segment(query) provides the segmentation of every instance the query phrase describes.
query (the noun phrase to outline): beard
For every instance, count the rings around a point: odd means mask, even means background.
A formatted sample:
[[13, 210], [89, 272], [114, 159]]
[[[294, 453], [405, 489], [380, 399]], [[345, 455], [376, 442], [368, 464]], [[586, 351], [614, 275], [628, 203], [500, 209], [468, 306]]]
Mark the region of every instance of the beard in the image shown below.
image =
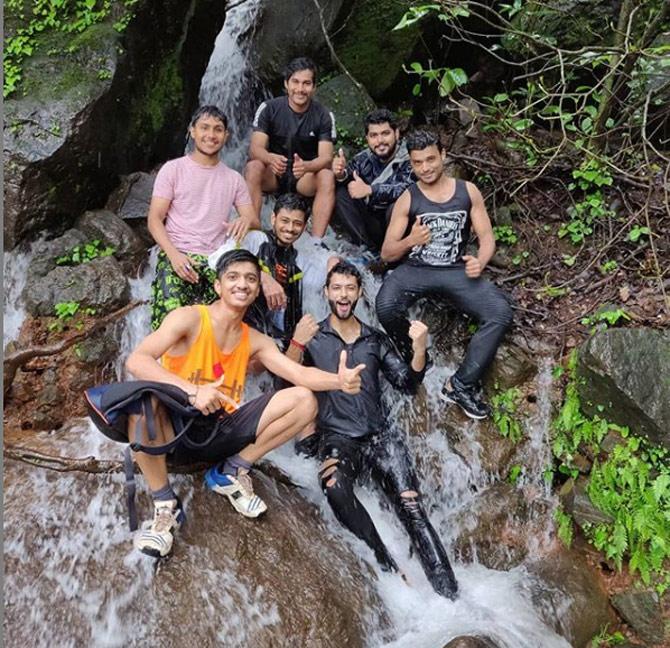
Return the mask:
[[350, 307], [347, 312], [346, 316], [340, 315], [338, 311], [338, 306], [336, 301], [332, 300], [327, 300], [332, 314], [340, 320], [346, 320], [353, 316], [358, 300], [351, 302]]

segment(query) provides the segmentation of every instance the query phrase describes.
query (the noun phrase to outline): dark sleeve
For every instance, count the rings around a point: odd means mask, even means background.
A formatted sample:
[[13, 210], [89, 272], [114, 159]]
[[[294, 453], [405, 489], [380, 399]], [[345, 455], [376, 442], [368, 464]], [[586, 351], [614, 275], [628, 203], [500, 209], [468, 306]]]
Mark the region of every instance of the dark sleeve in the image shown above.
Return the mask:
[[387, 379], [395, 388], [408, 393], [415, 394], [423, 379], [426, 367], [420, 372], [416, 372], [411, 366], [404, 361], [388, 337], [378, 333], [380, 352], [380, 361], [382, 372]]
[[271, 118], [270, 114], [271, 110], [268, 102], [263, 102], [256, 111], [253, 121], [252, 126], [254, 132], [258, 131], [269, 135], [270, 133]]
[[363, 168], [367, 166], [365, 163], [367, 160], [365, 150], [355, 155], [347, 164], [345, 177], [341, 180], [336, 180], [340, 184], [347, 184], [353, 180], [353, 175], [354, 171], [367, 183], [368, 181], [362, 173]]
[[321, 116], [318, 131], [318, 141], [329, 141], [334, 143], [337, 137], [336, 133], [335, 118], [333, 113], [329, 111], [324, 107], [322, 107]]
[[372, 193], [370, 199], [370, 203], [379, 203], [388, 204], [396, 201], [407, 187], [415, 181], [412, 171], [410, 162], [406, 161], [397, 169], [392, 178], [392, 183], [372, 184]]

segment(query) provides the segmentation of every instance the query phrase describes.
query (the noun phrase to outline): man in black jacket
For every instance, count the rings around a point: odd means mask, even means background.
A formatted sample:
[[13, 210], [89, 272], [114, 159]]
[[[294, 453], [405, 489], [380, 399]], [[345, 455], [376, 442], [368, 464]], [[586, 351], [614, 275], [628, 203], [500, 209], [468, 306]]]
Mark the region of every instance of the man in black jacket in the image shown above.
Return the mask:
[[394, 203], [407, 187], [415, 180], [405, 145], [401, 142], [396, 116], [387, 109], [376, 109], [368, 114], [364, 121], [368, 148], [354, 156], [348, 163], [341, 148], [334, 158], [332, 168], [337, 182], [335, 212], [336, 219], [350, 236], [353, 243], [366, 246], [374, 252], [379, 252], [384, 239], [387, 223]]
[[398, 430], [387, 420], [381, 399], [380, 371], [394, 387], [413, 394], [423, 378], [426, 364], [427, 327], [419, 321], [413, 321], [409, 333], [413, 343], [413, 356], [409, 365], [403, 361], [384, 334], [360, 321], [354, 315], [355, 306], [362, 293], [361, 276], [355, 266], [342, 261], [331, 269], [327, 278], [325, 292], [332, 314], [319, 324], [318, 331], [305, 347], [303, 364], [326, 370], [337, 366], [345, 353], [347, 364], [364, 365], [361, 392], [355, 396], [344, 395], [334, 391], [318, 393], [319, 410], [316, 435], [302, 440], [302, 448], [318, 442], [318, 453], [321, 460], [320, 476], [323, 490], [338, 520], [370, 547], [384, 570], [398, 571], [397, 564], [382, 541], [368, 513], [354, 494], [354, 483], [359, 475], [370, 470], [373, 477], [382, 487], [392, 502], [410, 537], [428, 579], [437, 593], [452, 599], [456, 597], [457, 584], [444, 548], [422, 506], [416, 479], [407, 450]]

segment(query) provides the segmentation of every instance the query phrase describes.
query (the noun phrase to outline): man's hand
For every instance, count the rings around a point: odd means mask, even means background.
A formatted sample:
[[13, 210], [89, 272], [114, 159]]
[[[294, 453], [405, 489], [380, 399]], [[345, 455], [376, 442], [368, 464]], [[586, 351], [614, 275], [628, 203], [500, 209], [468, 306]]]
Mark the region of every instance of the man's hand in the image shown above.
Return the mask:
[[305, 161], [296, 153], [293, 160], [292, 171], [293, 176], [297, 179], [299, 179], [303, 177], [307, 171], [305, 165]]
[[238, 243], [240, 243], [246, 235], [250, 228], [250, 222], [246, 219], [241, 217], [232, 221], [227, 224], [227, 237], [232, 238]]
[[218, 388], [223, 384], [224, 376], [222, 375], [218, 380], [212, 383], [197, 386], [194, 394], [193, 405], [205, 415], [215, 413], [224, 407], [226, 403], [230, 403], [237, 409], [238, 405], [235, 401], [221, 392]]
[[284, 156], [278, 154], [270, 153], [268, 155], [270, 161], [269, 165], [272, 171], [275, 175], [280, 177], [286, 172], [288, 159]]
[[359, 393], [361, 386], [361, 380], [360, 373], [365, 369], [366, 365], [361, 363], [352, 369], [346, 367], [347, 356], [346, 351], [342, 350], [340, 356], [338, 371], [338, 375], [340, 382], [340, 389], [345, 393], [353, 395]]
[[360, 199], [368, 197], [372, 194], [372, 188], [362, 180], [355, 170], [353, 173], [353, 179], [347, 186], [350, 196], [355, 199]]
[[186, 255], [178, 251], [169, 257], [168, 258], [176, 274], [183, 280], [194, 284], [199, 282], [199, 275], [193, 267], [190, 258]]
[[314, 336], [319, 330], [318, 324], [312, 315], [306, 314], [301, 319], [296, 326], [293, 336], [293, 339], [304, 346], [308, 344]]
[[287, 302], [287, 298], [284, 290], [280, 283], [275, 280], [271, 275], [266, 272], [261, 272], [261, 286], [267, 303], [270, 310], [280, 310], [286, 307]]
[[412, 247], [419, 245], [425, 245], [430, 242], [431, 237], [430, 228], [426, 225], [422, 224], [420, 215], [419, 217], [418, 215], [415, 221], [408, 236], [408, 243], [410, 243]]
[[337, 180], [341, 180], [345, 178], [346, 172], [346, 160], [343, 149], [340, 148], [337, 155], [334, 157], [332, 165], [332, 170]]
[[484, 268], [478, 258], [470, 255], [464, 255], [462, 258], [465, 263], [465, 272], [467, 277], [472, 278], [478, 278], [481, 274]]
[[419, 352], [425, 352], [427, 344], [428, 328], [424, 323], [418, 320], [412, 320], [409, 329], [408, 334], [412, 342], [412, 348], [414, 353]]

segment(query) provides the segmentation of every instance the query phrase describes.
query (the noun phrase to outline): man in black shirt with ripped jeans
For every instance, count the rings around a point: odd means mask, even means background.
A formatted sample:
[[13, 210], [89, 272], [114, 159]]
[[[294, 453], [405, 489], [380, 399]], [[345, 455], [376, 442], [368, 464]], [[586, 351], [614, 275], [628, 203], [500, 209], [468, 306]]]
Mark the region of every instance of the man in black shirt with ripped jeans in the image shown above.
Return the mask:
[[338, 520], [372, 549], [383, 570], [399, 571], [397, 565], [378, 533], [371, 518], [354, 493], [354, 481], [368, 472], [382, 486], [406, 529], [428, 579], [437, 593], [453, 600], [457, 595], [457, 584], [445, 550], [422, 505], [415, 474], [400, 431], [388, 419], [382, 400], [380, 371], [395, 388], [414, 394], [424, 375], [427, 328], [422, 322], [413, 321], [409, 330], [413, 357], [406, 364], [383, 333], [363, 323], [354, 316], [355, 306], [362, 293], [361, 277], [354, 265], [340, 261], [328, 273], [325, 292], [332, 314], [320, 323], [317, 331], [307, 343], [303, 358], [304, 364], [325, 370], [346, 360], [347, 365], [363, 366], [361, 391], [357, 396], [341, 398], [336, 391], [318, 393], [319, 409], [316, 434], [300, 441], [301, 451], [317, 445], [321, 461], [320, 476], [323, 490]]
[[[407, 309], [420, 298], [428, 295], [446, 298], [455, 308], [474, 318], [479, 326], [469, 345], [464, 359], [457, 371], [446, 383], [442, 392], [447, 401], [457, 403], [470, 418], [482, 419], [490, 415], [490, 409], [477, 394], [479, 383], [512, 321], [512, 310], [504, 294], [495, 285], [480, 277], [495, 250], [495, 241], [490, 221], [480, 191], [471, 183], [446, 176], [444, 172], [445, 153], [437, 135], [426, 131], [416, 131], [407, 136], [406, 141], [412, 167], [419, 181], [407, 189], [396, 202], [382, 248], [382, 259], [387, 262], [403, 262], [387, 276], [376, 298], [376, 309], [379, 320], [407, 360], [411, 352], [411, 342], [408, 336], [409, 323], [406, 317]], [[478, 239], [478, 256], [465, 254], [471, 228]]]

